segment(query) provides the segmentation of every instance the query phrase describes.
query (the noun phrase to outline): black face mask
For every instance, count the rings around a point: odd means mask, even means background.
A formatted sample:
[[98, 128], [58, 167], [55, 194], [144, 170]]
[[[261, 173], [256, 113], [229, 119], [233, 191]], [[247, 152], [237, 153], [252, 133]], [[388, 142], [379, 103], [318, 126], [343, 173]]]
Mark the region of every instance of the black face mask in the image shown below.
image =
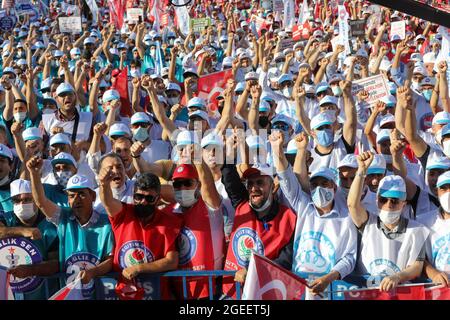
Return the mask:
[[269, 119], [268, 116], [260, 116], [259, 119], [259, 124], [260, 128], [266, 128], [269, 123]]
[[155, 210], [155, 205], [135, 205], [134, 208], [135, 215], [140, 219], [144, 219], [149, 217], [152, 216]]

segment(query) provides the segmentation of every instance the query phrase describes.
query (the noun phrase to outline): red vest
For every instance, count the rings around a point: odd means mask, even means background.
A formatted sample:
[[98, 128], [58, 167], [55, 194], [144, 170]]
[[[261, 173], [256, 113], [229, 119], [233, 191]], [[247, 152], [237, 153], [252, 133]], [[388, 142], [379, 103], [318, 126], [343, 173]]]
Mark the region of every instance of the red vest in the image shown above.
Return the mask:
[[[227, 253], [225, 266], [224, 270], [239, 270], [246, 267], [247, 269], [252, 250], [270, 259], [274, 259], [278, 257], [282, 248], [288, 244], [292, 236], [295, 229], [296, 219], [296, 214], [289, 208], [280, 204], [278, 213], [273, 220], [267, 222], [268, 230], [264, 229], [264, 223], [258, 220], [248, 202], [242, 202], [236, 209], [235, 218]], [[235, 297], [235, 285], [232, 277], [225, 277], [223, 281], [223, 292], [229, 296]]]
[[[214, 255], [208, 210], [203, 200], [200, 198], [195, 205], [182, 213], [174, 213], [176, 216], [181, 217], [184, 222], [184, 226], [181, 230], [178, 240], [179, 252], [179, 263], [178, 270], [192, 270], [196, 271], [207, 270], [214, 270]], [[208, 277], [187, 277], [187, 299], [194, 299], [209, 297], [208, 284]], [[183, 295], [182, 278], [174, 278], [176, 293], [181, 299]], [[175, 209], [173, 204], [167, 208], [171, 213]], [[215, 280], [212, 285], [215, 287]]]

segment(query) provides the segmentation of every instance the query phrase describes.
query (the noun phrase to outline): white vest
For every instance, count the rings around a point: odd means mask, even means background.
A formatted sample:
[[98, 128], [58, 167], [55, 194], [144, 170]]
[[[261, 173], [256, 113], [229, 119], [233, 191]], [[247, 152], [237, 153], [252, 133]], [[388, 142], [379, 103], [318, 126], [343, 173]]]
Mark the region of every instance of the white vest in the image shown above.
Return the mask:
[[426, 247], [426, 251], [427, 259], [437, 270], [445, 272], [450, 276], [450, 219], [444, 220], [438, 210], [419, 216], [424, 225], [430, 228], [430, 234], [427, 240]]
[[385, 276], [389, 276], [399, 272], [415, 262], [427, 238], [429, 231], [424, 225], [409, 219], [406, 231], [402, 236], [396, 239], [388, 239], [385, 235], [382, 230], [377, 227], [377, 216], [369, 213], [369, 219], [366, 224], [362, 236], [360, 250], [360, 258], [357, 264], [357, 269], [358, 273]]
[[292, 271], [304, 278], [312, 279], [329, 273], [336, 264], [348, 251], [352, 251], [352, 245], [356, 250], [356, 244], [357, 240], [356, 229], [348, 215], [348, 211], [341, 207], [340, 205], [336, 206], [337, 200], [333, 209], [340, 213], [339, 217], [328, 217], [324, 216], [320, 217], [316, 213], [311, 210], [306, 209], [304, 213], [298, 213], [295, 232], [294, 249]]
[[[51, 129], [54, 127], [60, 127], [64, 129], [64, 133], [68, 134], [69, 138], [71, 139], [73, 133], [75, 120], [62, 122], [56, 118], [56, 112], [49, 114], [42, 114], [42, 121], [47, 135], [51, 137]], [[89, 141], [90, 133], [92, 125], [92, 112], [79, 112], [79, 120], [77, 132], [76, 141]]]

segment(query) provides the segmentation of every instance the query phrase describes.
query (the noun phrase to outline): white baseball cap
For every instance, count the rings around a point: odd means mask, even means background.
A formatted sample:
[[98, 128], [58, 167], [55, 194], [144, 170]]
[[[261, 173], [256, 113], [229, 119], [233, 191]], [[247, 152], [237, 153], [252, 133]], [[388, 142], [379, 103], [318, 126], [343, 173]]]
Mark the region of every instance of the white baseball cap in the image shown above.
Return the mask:
[[22, 134], [24, 141], [34, 140], [43, 139], [43, 136], [39, 128], [35, 127], [31, 127], [26, 129], [25, 129]]
[[386, 198], [396, 198], [402, 200], [406, 200], [406, 186], [403, 178], [397, 175], [390, 175], [384, 177], [380, 182], [378, 188], [377, 195]]
[[76, 161], [72, 155], [65, 152], [59, 152], [51, 161], [51, 163], [53, 166], [57, 164], [63, 163], [72, 165], [76, 168], [78, 168], [77, 162]]
[[13, 155], [10, 149], [10, 148], [3, 144], [0, 144], [0, 156], [8, 158], [12, 161], [13, 159]]
[[65, 190], [69, 190], [86, 189], [86, 188], [95, 191], [95, 187], [93, 182], [88, 176], [81, 174], [75, 174], [75, 175], [71, 177], [68, 181], [67, 186]]
[[10, 194], [11, 198], [21, 194], [32, 193], [30, 181], [22, 179], [18, 179], [13, 181], [12, 181], [10, 185]]
[[347, 154], [343, 159], [339, 161], [337, 168], [339, 169], [340, 168], [347, 167], [356, 169], [358, 168], [358, 164], [356, 156], [353, 154]]
[[55, 144], [65, 144], [70, 145], [71, 143], [70, 139], [69, 139], [68, 135], [67, 135], [63, 133], [57, 133], [50, 138], [50, 143], [49, 141], [50, 146], [54, 145]]
[[374, 154], [374, 157], [371, 164], [368, 169], [367, 172], [368, 176], [370, 174], [385, 174], [386, 170], [386, 162], [384, 156], [380, 154]]

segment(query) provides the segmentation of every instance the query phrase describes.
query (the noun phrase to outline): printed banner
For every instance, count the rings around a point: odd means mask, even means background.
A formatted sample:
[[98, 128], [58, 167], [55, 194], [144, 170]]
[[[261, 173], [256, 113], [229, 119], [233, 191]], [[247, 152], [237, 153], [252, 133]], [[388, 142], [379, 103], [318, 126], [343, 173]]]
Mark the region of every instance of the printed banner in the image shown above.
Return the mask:
[[310, 37], [311, 33], [311, 29], [308, 21], [301, 25], [295, 25], [293, 28], [292, 36], [294, 41], [305, 40], [306, 40]]
[[59, 17], [58, 20], [59, 25], [59, 29], [61, 33], [68, 33], [77, 34], [82, 32], [82, 28], [81, 17], [77, 16], [79, 17]]
[[[174, 20], [175, 25], [177, 25], [180, 30], [185, 36], [189, 34], [190, 18], [188, 11], [186, 7], [187, 6], [176, 6], [175, 9], [175, 22]], [[179, 0], [172, 0], [173, 3], [178, 3]]]
[[284, 6], [283, 1], [284, 0], [273, 0], [272, 3], [273, 12], [278, 12], [283, 13]]
[[350, 30], [348, 22], [349, 16], [347, 11], [346, 10], [345, 6], [339, 4], [338, 8], [338, 12], [339, 32], [339, 44], [341, 44], [345, 46], [345, 54], [346, 56], [351, 54], [351, 51], [349, 41], [349, 36]]
[[[104, 277], [96, 279], [96, 300], [120, 300], [116, 293], [117, 279], [107, 277]], [[159, 300], [161, 292], [160, 287], [160, 277], [144, 276], [139, 276], [136, 281], [139, 286], [144, 289], [144, 296], [142, 300]]]
[[364, 36], [365, 34], [365, 20], [349, 20], [349, 24], [351, 29], [351, 33], [352, 37]]
[[352, 87], [352, 95], [356, 97], [356, 94], [362, 90], [368, 91], [369, 97], [366, 102], [370, 104], [375, 104], [379, 100], [389, 95], [389, 90], [387, 85], [386, 80], [383, 75], [379, 74], [381, 75], [377, 75], [354, 81], [353, 80]]
[[217, 104], [216, 97], [222, 93], [225, 88], [226, 83], [228, 79], [232, 77], [232, 72], [230, 68], [226, 70], [222, 71], [205, 75], [199, 78], [198, 85], [199, 97], [205, 99], [207, 103], [208, 109], [212, 112], [217, 109]]
[[419, 284], [421, 285], [400, 286], [389, 292], [384, 292], [379, 290], [379, 288], [357, 289], [359, 290], [348, 291], [344, 292], [345, 300], [425, 300], [425, 289], [423, 284]]
[[252, 256], [250, 260], [248, 271], [244, 287], [242, 299], [245, 300], [300, 300], [305, 293], [307, 284], [306, 280], [301, 278], [289, 271], [277, 265], [270, 260], [252, 251]]
[[294, 26], [295, 22], [295, 5], [294, 0], [284, 0], [284, 15], [283, 24], [284, 28], [291, 28]]
[[299, 14], [298, 23], [300, 25], [302, 25], [307, 22], [310, 14], [308, 5], [307, 0], [304, 0], [301, 7]]
[[392, 22], [391, 25], [390, 35], [391, 39], [394, 35], [398, 35], [402, 40], [405, 39], [406, 35], [406, 29], [405, 20], [401, 20], [401, 21]]
[[264, 29], [268, 29], [268, 25], [266, 20], [263, 18], [259, 17], [255, 15], [252, 15], [251, 20], [252, 22], [253, 20], [256, 30], [259, 36], [261, 34], [261, 30]]
[[205, 30], [205, 27], [212, 25], [209, 17], [206, 18], [201, 18], [191, 19], [190, 21], [190, 25], [193, 31], [194, 32], [198, 32], [200, 33]]
[[434, 66], [434, 70], [437, 72], [438, 71], [437, 67], [440, 61], [446, 61], [448, 67], [446, 77], [447, 75], [447, 81], [449, 89], [450, 87], [450, 58], [449, 54], [450, 50], [450, 29], [442, 26], [441, 25], [438, 29], [438, 33], [442, 36], [441, 49], [436, 59], [436, 62]]
[[425, 299], [428, 300], [450, 300], [450, 288], [442, 285], [438, 285], [430, 288], [426, 288], [425, 291]]
[[130, 21], [134, 21], [136, 22], [143, 21], [143, 9], [141, 8], [128, 8], [127, 11], [127, 19]]
[[0, 13], [0, 31], [7, 32], [13, 30], [17, 22], [17, 17], [14, 15], [8, 15], [6, 14], [6, 10], [1, 10]]

